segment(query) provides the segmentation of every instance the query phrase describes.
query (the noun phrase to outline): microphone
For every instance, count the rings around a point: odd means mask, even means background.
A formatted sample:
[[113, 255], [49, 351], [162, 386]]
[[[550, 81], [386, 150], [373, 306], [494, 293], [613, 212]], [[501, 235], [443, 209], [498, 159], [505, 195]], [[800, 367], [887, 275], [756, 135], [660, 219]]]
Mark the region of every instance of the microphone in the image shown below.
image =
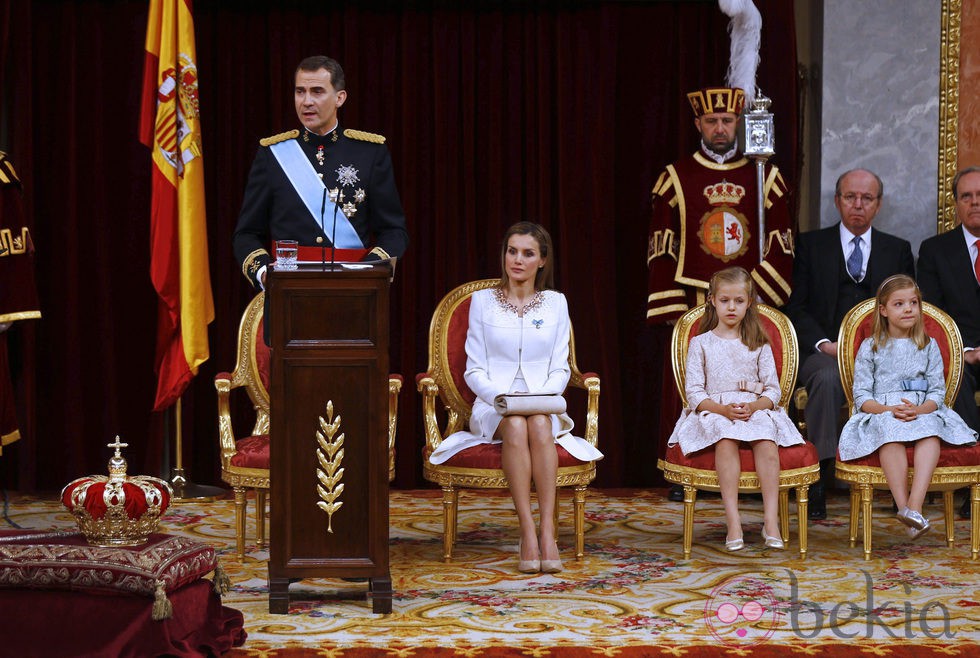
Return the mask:
[[333, 224], [331, 238], [331, 270], [333, 270], [335, 265], [335, 256], [336, 246], [335, 242], [336, 232], [337, 215], [339, 203], [341, 199], [342, 192], [340, 192], [334, 204], [333, 217]]
[[[328, 192], [326, 186], [324, 185], [321, 207], [321, 212], [320, 221], [321, 231], [325, 233], [324, 228], [324, 222], [325, 206]], [[325, 248], [321, 243], [321, 268], [325, 270]]]

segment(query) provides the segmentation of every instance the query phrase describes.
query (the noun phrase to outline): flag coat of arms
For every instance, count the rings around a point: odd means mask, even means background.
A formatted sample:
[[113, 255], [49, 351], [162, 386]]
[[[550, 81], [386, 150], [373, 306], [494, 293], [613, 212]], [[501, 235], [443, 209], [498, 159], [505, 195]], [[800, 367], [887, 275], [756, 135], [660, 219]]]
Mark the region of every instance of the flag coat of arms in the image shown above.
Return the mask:
[[151, 279], [159, 298], [156, 355], [158, 382], [154, 410], [166, 409], [178, 399], [209, 355], [207, 327], [214, 317], [208, 257], [197, 65], [191, 0], [150, 0], [147, 29], [140, 130], [140, 140], [152, 150], [151, 252]]

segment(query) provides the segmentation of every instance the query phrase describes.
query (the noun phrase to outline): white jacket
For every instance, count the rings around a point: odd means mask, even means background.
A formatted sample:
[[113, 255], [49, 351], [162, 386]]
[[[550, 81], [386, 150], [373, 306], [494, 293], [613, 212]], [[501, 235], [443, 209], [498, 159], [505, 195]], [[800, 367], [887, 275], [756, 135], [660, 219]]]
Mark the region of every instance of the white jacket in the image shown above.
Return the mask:
[[538, 307], [526, 311], [522, 318], [501, 306], [494, 297], [494, 289], [483, 289], [472, 294], [466, 343], [467, 365], [463, 378], [472, 391], [485, 403], [492, 406], [496, 395], [509, 392], [519, 368], [530, 393], [559, 394], [564, 392], [570, 377], [568, 362], [569, 352], [570, 323], [566, 298], [560, 292], [549, 290], [543, 292], [543, 301]]

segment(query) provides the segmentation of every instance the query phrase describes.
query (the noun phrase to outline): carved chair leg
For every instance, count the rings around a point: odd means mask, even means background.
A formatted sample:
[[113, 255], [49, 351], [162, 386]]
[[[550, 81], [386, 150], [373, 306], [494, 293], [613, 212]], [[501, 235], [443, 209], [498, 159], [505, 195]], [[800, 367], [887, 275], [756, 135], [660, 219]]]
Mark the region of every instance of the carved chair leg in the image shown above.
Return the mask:
[[443, 495], [443, 558], [445, 562], [450, 562], [452, 558], [452, 552], [455, 536], [457, 505], [457, 493], [451, 484], [442, 487]]
[[860, 487], [861, 501], [861, 511], [863, 538], [863, 543], [864, 557], [866, 561], [870, 561], [871, 557], [872, 529], [872, 506], [874, 494], [874, 488], [869, 484], [862, 484]]
[[808, 548], [808, 484], [801, 484], [796, 489], [799, 544], [800, 559], [805, 561]]
[[584, 513], [585, 507], [586, 485], [577, 485], [573, 493], [575, 545], [575, 560], [582, 560], [584, 557], [584, 528], [585, 522]]
[[263, 549], [266, 545], [265, 538], [265, 519], [266, 497], [266, 490], [261, 488], [256, 488], [256, 508], [255, 512], [256, 522], [256, 536], [257, 546], [259, 550]]
[[683, 528], [683, 551], [685, 560], [690, 559], [693, 537], [693, 522], [694, 508], [697, 492], [696, 487], [689, 485], [684, 485], [684, 505]]
[[556, 486], [555, 493], [555, 501], [553, 513], [553, 524], [555, 529], [556, 539], [560, 529], [559, 515], [559, 511], [561, 495], [561, 487]]
[[980, 483], [976, 483], [971, 485], [969, 493], [971, 502], [971, 517], [970, 521], [971, 533], [971, 559], [976, 560], [980, 551]]
[[233, 487], [235, 502], [235, 523], [236, 545], [236, 554], [240, 562], [244, 560], [245, 529], [246, 493], [245, 488], [240, 486]]
[[942, 493], [943, 497], [944, 521], [945, 525], [947, 546], [952, 548], [954, 543], [954, 504], [953, 497], [954, 491], [945, 489]]
[[849, 492], [850, 496], [849, 517], [849, 547], [856, 547], [858, 516], [860, 501], [860, 492], [856, 484], [851, 484]]
[[784, 542], [788, 543], [790, 539], [789, 530], [789, 488], [781, 488], [779, 491], [779, 503], [780, 531]]

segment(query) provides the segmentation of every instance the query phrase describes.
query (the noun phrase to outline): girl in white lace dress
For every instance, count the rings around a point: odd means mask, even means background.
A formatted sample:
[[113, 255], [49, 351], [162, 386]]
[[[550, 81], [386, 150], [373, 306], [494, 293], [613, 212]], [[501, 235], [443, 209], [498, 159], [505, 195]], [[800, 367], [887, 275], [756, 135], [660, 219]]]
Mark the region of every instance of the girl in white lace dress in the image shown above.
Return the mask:
[[726, 548], [733, 552], [744, 547], [738, 504], [738, 482], [740, 475], [739, 445], [743, 442], [750, 442], [762, 491], [764, 514], [763, 539], [767, 547], [784, 548], [779, 529], [778, 504], [779, 458], [777, 447], [804, 443], [802, 437], [783, 409], [777, 408], [781, 396], [774, 358], [756, 308], [756, 289], [749, 273], [740, 266], [716, 272], [709, 283], [708, 302], [700, 327], [701, 333], [690, 341], [686, 366], [686, 395], [689, 407], [683, 411], [667, 444], [679, 444], [684, 455], [713, 446], [720, 489], [728, 527]]
[[[844, 461], [862, 458], [877, 451], [882, 468], [898, 509], [898, 519], [907, 526], [909, 536], [914, 538], [929, 530], [929, 521], [922, 514], [922, 505], [940, 454], [940, 440], [953, 444], [975, 443], [976, 436], [955, 411], [945, 406], [944, 366], [937, 342], [925, 333], [921, 309], [921, 294], [914, 280], [906, 275], [895, 275], [883, 281], [877, 293], [878, 304], [871, 336], [863, 341], [855, 358], [853, 387], [854, 413], [843, 428], [839, 444], [839, 458]], [[906, 448], [908, 443], [914, 443], [914, 471], [912, 485], [908, 486], [908, 464]]]

